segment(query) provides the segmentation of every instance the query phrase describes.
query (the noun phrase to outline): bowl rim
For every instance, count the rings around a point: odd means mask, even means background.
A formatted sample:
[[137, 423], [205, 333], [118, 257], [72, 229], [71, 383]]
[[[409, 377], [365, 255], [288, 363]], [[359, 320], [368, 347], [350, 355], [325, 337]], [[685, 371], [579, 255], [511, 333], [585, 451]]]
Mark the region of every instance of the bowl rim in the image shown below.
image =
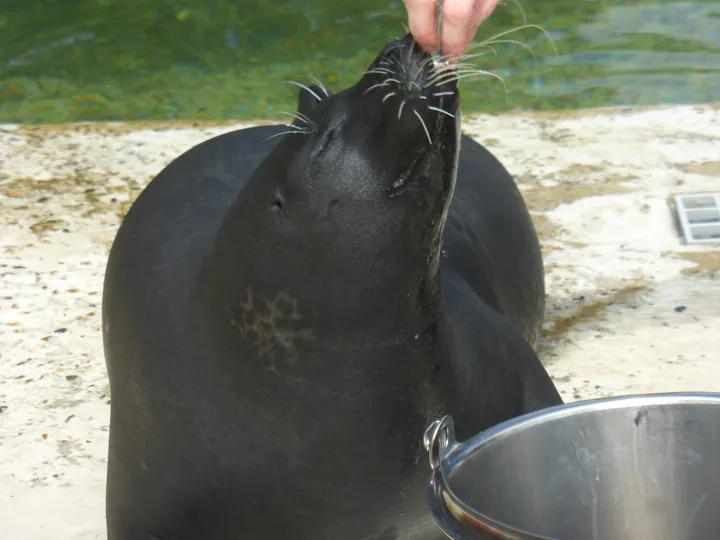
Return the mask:
[[[449, 481], [449, 474], [466, 459], [497, 441], [504, 440], [524, 430], [549, 421], [555, 421], [589, 412], [625, 409], [638, 409], [672, 405], [693, 405], [720, 406], [720, 392], [666, 392], [662, 393], [634, 394], [590, 399], [556, 405], [528, 413], [495, 425], [462, 442], [455, 441], [452, 417], [447, 416], [430, 425], [435, 425], [435, 437], [440, 430], [445, 429], [445, 439], [441, 444], [435, 467], [433, 467], [433, 457], [431, 453], [431, 466], [433, 473], [430, 483], [429, 493], [431, 509], [436, 522], [450, 535], [450, 522], [458, 520], [451, 513], [442, 499], [448, 499], [460, 513], [465, 518], [482, 523], [509, 538], [542, 540], [548, 537], [518, 528], [493, 518], [466, 503], [454, 492]], [[457, 530], [453, 530], [461, 539], [466, 537]]]
[[471, 453], [494, 442], [511, 437], [515, 434], [540, 424], [592, 412], [673, 405], [711, 405], [720, 406], [720, 392], [667, 392], [665, 393], [636, 394], [589, 399], [553, 406], [522, 415], [495, 425], [481, 432], [462, 442], [458, 442], [456, 448], [447, 456], [452, 458], [453, 464], [458, 459], [466, 457]]

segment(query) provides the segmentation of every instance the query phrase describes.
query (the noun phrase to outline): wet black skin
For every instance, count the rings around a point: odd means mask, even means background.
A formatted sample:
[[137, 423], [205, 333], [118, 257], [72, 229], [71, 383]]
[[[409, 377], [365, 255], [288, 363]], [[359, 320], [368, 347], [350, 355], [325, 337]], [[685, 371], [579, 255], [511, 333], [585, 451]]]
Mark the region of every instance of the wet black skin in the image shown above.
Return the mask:
[[[299, 111], [308, 118], [293, 125], [308, 131], [266, 139], [288, 129], [274, 125], [241, 130], [210, 139], [180, 156], [154, 179], [132, 207], [119, 230], [109, 258], [103, 298], [103, 332], [112, 399], [107, 494], [108, 540], [439, 540], [442, 536], [430, 517], [425, 494], [430, 472], [421, 437], [429, 422], [451, 413], [461, 440], [510, 417], [562, 402], [533, 349], [544, 311], [543, 265], [537, 237], [515, 183], [502, 165], [484, 148], [459, 133], [459, 97], [454, 83], [427, 88], [431, 72], [427, 63], [413, 86], [408, 80], [426, 58], [408, 36], [388, 45], [358, 84], [332, 97], [301, 91]], [[373, 87], [388, 77], [401, 82]], [[443, 108], [456, 118], [427, 108]]]

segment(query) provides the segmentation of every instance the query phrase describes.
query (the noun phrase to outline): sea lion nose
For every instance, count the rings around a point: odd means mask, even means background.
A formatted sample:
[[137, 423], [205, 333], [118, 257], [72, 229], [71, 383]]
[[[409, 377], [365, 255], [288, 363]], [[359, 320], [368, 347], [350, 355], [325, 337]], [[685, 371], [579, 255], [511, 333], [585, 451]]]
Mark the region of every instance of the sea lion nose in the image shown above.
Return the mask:
[[409, 32], [406, 35], [388, 44], [378, 58], [385, 58], [387, 59], [394, 55], [402, 57], [408, 60], [414, 57], [421, 59], [426, 56], [429, 56], [419, 45]]

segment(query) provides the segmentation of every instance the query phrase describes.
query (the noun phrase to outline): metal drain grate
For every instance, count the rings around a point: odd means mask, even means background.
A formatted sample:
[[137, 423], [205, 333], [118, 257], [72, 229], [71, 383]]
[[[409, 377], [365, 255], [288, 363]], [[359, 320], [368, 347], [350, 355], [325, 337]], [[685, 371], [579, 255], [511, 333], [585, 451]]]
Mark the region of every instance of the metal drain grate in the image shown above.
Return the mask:
[[720, 193], [699, 193], [695, 194], [679, 195], [675, 196], [676, 208], [685, 239], [688, 244], [708, 243], [712, 244], [716, 243], [720, 244]]

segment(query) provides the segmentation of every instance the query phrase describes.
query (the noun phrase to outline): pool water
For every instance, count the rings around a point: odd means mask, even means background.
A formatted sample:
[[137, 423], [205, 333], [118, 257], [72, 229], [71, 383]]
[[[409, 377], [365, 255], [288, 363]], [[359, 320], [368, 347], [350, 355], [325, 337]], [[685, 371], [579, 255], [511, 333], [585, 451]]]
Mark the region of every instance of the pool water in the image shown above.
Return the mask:
[[[334, 92], [351, 85], [390, 39], [405, 34], [406, 14], [401, 0], [363, 0], [355, 3], [336, 0], [49, 0], [2, 0], [0, 7], [0, 122], [40, 123], [111, 120], [201, 120], [276, 118], [278, 111], [294, 110], [297, 89], [283, 80], [308, 81], [315, 76]], [[530, 24], [540, 24], [550, 38], [533, 27], [511, 34], [532, 50], [513, 44], [497, 44], [493, 53], [473, 59], [478, 67], [502, 76], [508, 92], [498, 79], [481, 76], [462, 81], [463, 111], [549, 110], [621, 105], [720, 102], [720, 0], [694, 1], [632, 0], [518, 0]], [[475, 41], [482, 41], [523, 24], [523, 14], [516, 4], [507, 0], [480, 29]]]

